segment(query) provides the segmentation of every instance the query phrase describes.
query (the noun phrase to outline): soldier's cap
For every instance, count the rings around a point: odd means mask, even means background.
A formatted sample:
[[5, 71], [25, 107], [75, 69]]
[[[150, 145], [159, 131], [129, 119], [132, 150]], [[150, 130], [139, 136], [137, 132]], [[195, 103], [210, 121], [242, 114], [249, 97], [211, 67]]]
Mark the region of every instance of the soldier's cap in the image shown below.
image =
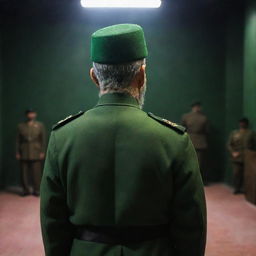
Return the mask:
[[92, 34], [91, 41], [91, 60], [94, 62], [104, 64], [117, 64], [130, 62], [146, 58], [148, 56], [148, 52], [145, 39], [143, 30], [141, 26], [134, 24], [116, 24], [118, 25], [109, 26], [98, 30]]
[[26, 115], [30, 113], [36, 113], [36, 111], [34, 109], [30, 108], [28, 108], [25, 112]]
[[195, 101], [197, 102], [193, 102], [191, 105], [191, 107], [200, 106], [202, 105], [200, 101]]
[[240, 123], [244, 123], [248, 125], [249, 123], [249, 119], [245, 117], [244, 117], [240, 119], [239, 122]]

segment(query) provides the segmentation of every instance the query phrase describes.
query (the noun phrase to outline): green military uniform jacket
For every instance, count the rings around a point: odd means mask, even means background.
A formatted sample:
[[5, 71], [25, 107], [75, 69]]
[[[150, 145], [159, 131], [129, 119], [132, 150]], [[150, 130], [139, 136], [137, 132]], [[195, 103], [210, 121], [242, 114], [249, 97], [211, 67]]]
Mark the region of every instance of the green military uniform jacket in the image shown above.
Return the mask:
[[[242, 163], [244, 162], [244, 153], [246, 149], [251, 149], [251, 150], [255, 149], [255, 135], [253, 131], [249, 129], [247, 129], [243, 131], [237, 130], [232, 131], [229, 137], [228, 144], [228, 149], [231, 154], [231, 158], [233, 162]], [[240, 154], [235, 159], [232, 155], [232, 152], [239, 152]]]
[[208, 147], [207, 139], [207, 135], [209, 131], [209, 123], [207, 117], [201, 112], [191, 112], [184, 115], [183, 114], [182, 121], [182, 125], [185, 126], [195, 148], [200, 150], [207, 149]]
[[[85, 113], [67, 119], [56, 125], [51, 134], [41, 187], [41, 220], [42, 232], [46, 256], [63, 256], [67, 255], [78, 256], [198, 256], [204, 255], [206, 231], [206, 216], [204, 192], [195, 151], [189, 138], [182, 128], [168, 121], [146, 113], [141, 110], [136, 100], [127, 94], [104, 94], [100, 99], [98, 105]], [[159, 225], [166, 224], [170, 225], [168, 237], [155, 239], [138, 243], [131, 243], [116, 245], [84, 241], [76, 239], [74, 233], [77, 226], [85, 225], [123, 227]]]
[[46, 134], [44, 125], [41, 122], [35, 121], [30, 125], [29, 126], [28, 122], [23, 122], [18, 125], [16, 143], [16, 152], [20, 154], [21, 158], [21, 160], [40, 160], [40, 153], [44, 153], [45, 152], [46, 144]]

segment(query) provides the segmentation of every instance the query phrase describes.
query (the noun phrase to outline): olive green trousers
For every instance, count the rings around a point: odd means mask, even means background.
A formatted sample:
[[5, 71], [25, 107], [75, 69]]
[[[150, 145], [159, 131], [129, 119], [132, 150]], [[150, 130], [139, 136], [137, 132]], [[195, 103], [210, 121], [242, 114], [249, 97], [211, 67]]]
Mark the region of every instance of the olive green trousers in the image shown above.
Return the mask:
[[237, 192], [241, 192], [245, 189], [243, 187], [244, 185], [244, 164], [239, 162], [234, 162], [232, 163], [233, 167], [233, 178], [234, 190]]
[[32, 186], [34, 194], [35, 193], [39, 193], [42, 174], [42, 161], [38, 160], [22, 160], [21, 162], [20, 160], [21, 176], [21, 182], [24, 194], [25, 193], [29, 193], [30, 191], [30, 183]]

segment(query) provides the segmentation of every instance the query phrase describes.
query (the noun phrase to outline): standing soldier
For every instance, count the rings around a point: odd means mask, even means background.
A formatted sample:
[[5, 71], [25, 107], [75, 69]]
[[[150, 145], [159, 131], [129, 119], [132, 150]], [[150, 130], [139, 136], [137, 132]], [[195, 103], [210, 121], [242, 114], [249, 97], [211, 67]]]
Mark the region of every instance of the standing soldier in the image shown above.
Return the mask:
[[29, 184], [31, 179], [33, 190], [33, 195], [39, 196], [40, 185], [42, 173], [42, 161], [45, 156], [45, 147], [46, 141], [45, 130], [44, 125], [36, 120], [37, 114], [34, 110], [27, 110], [25, 114], [26, 114], [26, 121], [19, 124], [18, 129], [16, 143], [16, 159], [20, 161], [21, 173], [21, 179], [23, 190], [22, 195], [25, 196], [30, 194]]
[[239, 120], [239, 129], [232, 131], [229, 138], [228, 143], [228, 149], [231, 155], [232, 165], [233, 165], [234, 181], [234, 194], [238, 194], [243, 192], [244, 170], [244, 153], [246, 149], [253, 149], [254, 147], [254, 135], [253, 131], [249, 129], [249, 121], [247, 118], [243, 118]]
[[186, 127], [188, 133], [196, 150], [197, 156], [198, 157], [201, 174], [203, 178], [204, 183], [206, 186], [208, 179], [207, 181], [206, 159], [207, 147], [208, 149], [207, 137], [209, 130], [209, 124], [208, 120], [206, 116], [202, 111], [201, 103], [200, 102], [196, 102], [191, 105], [191, 108], [192, 106], [191, 112], [183, 115], [182, 120], [182, 125]]
[[92, 109], [67, 118], [54, 126], [49, 143], [41, 188], [41, 224], [46, 256], [78, 256], [82, 255], [97, 256], [162, 256], [166, 255], [203, 256], [205, 247], [206, 219], [204, 192], [195, 152], [192, 144], [184, 128], [167, 120], [141, 110], [146, 87], [145, 60], [147, 49], [142, 28], [132, 24], [120, 24], [101, 29], [92, 35], [91, 56], [94, 65], [90, 73], [92, 79], [100, 90], [100, 98], [98, 104]]

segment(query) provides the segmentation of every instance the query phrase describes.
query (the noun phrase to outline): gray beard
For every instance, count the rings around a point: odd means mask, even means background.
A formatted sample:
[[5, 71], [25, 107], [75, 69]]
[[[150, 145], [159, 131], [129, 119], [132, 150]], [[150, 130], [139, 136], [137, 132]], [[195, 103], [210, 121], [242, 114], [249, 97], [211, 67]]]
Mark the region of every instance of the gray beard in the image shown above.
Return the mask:
[[143, 108], [145, 100], [145, 96], [147, 88], [146, 81], [143, 86], [141, 88], [139, 94], [138, 99], [137, 99], [141, 109]]

